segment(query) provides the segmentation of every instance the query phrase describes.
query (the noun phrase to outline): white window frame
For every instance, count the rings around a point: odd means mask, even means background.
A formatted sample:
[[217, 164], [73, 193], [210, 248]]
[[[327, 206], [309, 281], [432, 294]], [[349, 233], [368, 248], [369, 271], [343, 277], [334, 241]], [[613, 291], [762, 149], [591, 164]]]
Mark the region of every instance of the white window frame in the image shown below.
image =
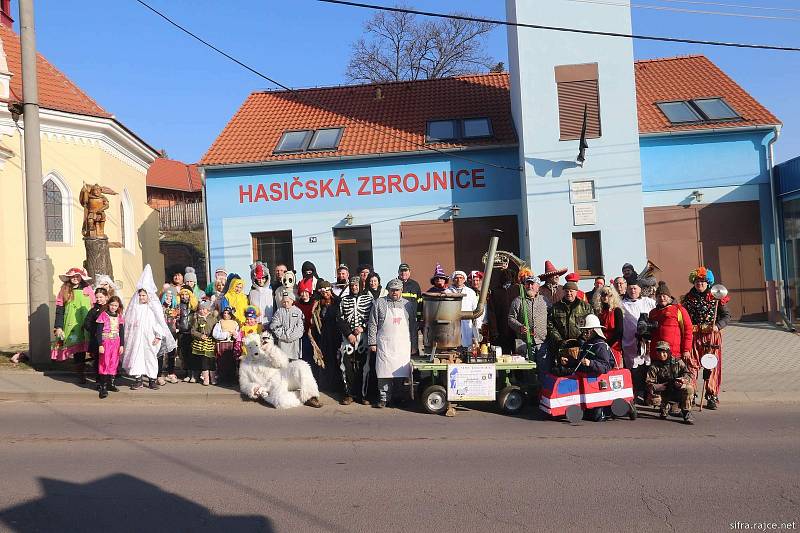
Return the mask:
[[135, 222], [133, 204], [131, 200], [130, 195], [126, 187], [124, 188], [121, 197], [121, 203], [124, 210], [124, 217], [120, 215], [120, 229], [121, 235], [124, 234], [124, 249], [131, 253], [135, 254], [136, 250], [134, 243], [135, 233], [134, 234]]
[[63, 236], [61, 241], [47, 241], [47, 245], [66, 245], [71, 246], [74, 241], [73, 212], [72, 206], [73, 204], [73, 197], [71, 191], [63, 178], [56, 170], [52, 170], [42, 177], [42, 188], [48, 180], [52, 180], [61, 193], [62, 211], [62, 234]]

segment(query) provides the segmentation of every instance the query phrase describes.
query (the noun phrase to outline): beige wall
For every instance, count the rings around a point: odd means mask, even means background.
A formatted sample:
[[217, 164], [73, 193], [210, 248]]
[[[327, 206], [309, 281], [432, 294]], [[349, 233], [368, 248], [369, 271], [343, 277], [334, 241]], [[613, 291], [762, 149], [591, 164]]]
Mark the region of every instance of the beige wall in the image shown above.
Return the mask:
[[[74, 137], [42, 137], [42, 174], [57, 173], [69, 189], [71, 222], [70, 243], [48, 243], [47, 252], [52, 282], [51, 303], [51, 318], [54, 312], [54, 299], [60, 285], [57, 274], [62, 273], [72, 266], [81, 266], [86, 257], [81, 232], [83, 212], [78, 199], [83, 183], [99, 183], [116, 191], [118, 195], [108, 195], [110, 206], [107, 212], [106, 232], [111, 242], [121, 242], [120, 204], [123, 200], [123, 191], [127, 190], [132, 208], [132, 241], [127, 248], [111, 248], [111, 256], [115, 279], [121, 282], [125, 305], [130, 296], [144, 265], [150, 262], [159, 287], [163, 280], [163, 257], [159, 251], [158, 215], [147, 205], [145, 169], [126, 160], [123, 153], [108, 146]], [[0, 182], [3, 192], [0, 209], [0, 240], [3, 244], [3, 256], [0, 261], [0, 347], [27, 342], [27, 291], [24, 198], [24, 187], [19, 158], [20, 140], [18, 133], [1, 136], [2, 144], [16, 154], [0, 168]]]

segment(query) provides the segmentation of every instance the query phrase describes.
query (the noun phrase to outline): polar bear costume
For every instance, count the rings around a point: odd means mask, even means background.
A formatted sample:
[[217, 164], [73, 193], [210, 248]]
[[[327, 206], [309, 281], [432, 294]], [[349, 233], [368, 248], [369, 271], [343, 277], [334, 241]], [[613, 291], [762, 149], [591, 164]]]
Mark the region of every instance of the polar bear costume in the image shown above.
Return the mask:
[[249, 334], [243, 341], [247, 355], [241, 360], [239, 372], [240, 393], [253, 400], [261, 398], [278, 409], [285, 409], [299, 406], [313, 399], [318, 399], [319, 391], [317, 383], [307, 362], [300, 360], [289, 360], [287, 355], [275, 345], [271, 333], [266, 332], [260, 336], [256, 334]]

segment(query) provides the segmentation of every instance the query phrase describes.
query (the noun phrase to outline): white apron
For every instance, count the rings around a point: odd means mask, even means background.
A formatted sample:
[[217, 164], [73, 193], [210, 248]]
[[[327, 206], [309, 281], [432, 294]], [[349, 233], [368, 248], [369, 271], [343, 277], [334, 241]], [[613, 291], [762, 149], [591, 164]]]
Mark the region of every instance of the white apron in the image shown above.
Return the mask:
[[376, 368], [377, 378], [410, 377], [410, 341], [409, 324], [403, 307], [388, 307], [386, 316], [377, 335]]

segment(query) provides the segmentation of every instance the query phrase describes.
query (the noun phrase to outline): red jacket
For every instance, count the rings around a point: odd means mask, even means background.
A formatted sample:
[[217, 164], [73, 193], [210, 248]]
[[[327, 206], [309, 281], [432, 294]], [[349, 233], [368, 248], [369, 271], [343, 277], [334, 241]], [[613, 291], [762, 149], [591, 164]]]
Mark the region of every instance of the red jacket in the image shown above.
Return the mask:
[[[650, 347], [651, 354], [654, 354], [657, 342], [662, 341], [667, 341], [670, 345], [673, 356], [680, 358], [684, 352], [692, 352], [692, 324], [691, 319], [686, 309], [680, 304], [674, 303], [663, 307], [657, 307], [650, 311], [649, 316], [650, 320], [658, 323], [659, 327], [653, 331]], [[679, 312], [683, 320], [678, 318]]]

